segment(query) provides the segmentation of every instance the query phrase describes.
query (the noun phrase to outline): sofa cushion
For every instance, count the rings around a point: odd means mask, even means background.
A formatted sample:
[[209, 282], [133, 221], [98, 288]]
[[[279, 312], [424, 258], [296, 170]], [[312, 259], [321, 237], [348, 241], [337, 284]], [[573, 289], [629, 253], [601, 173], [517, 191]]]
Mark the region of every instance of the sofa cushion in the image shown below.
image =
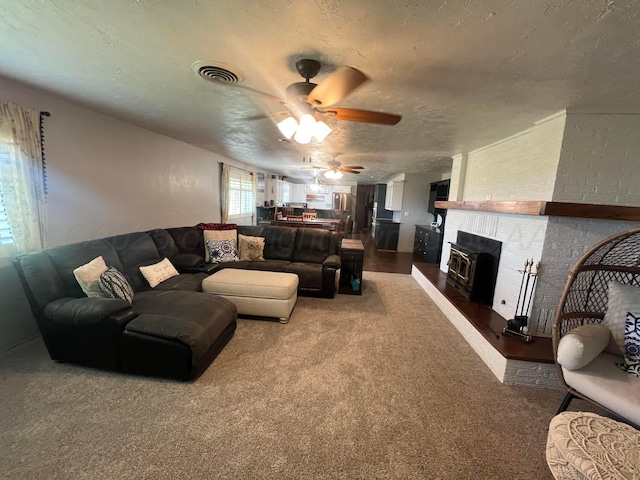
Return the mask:
[[31, 305], [34, 315], [40, 315], [43, 307], [54, 300], [65, 296], [62, 280], [57, 270], [47, 254], [43, 251], [19, 255], [15, 258], [14, 263], [17, 271], [21, 279], [29, 287], [26, 290], [27, 297]]
[[299, 280], [299, 288], [305, 289], [321, 290], [323, 286], [323, 268], [322, 264], [315, 263], [293, 262], [285, 266], [285, 272], [298, 274]]
[[154, 242], [161, 258], [166, 257], [171, 259], [175, 256], [179, 254], [179, 250], [172, 236], [164, 229], [155, 229], [147, 232]]
[[313, 228], [298, 228], [293, 255], [293, 262], [322, 263], [329, 254], [330, 248], [331, 231]]
[[117, 252], [122, 266], [122, 268], [116, 268], [121, 271], [125, 272], [132, 267], [148, 260], [159, 259], [161, 258], [157, 248], [151, 236], [143, 232], [133, 233], [115, 236], [106, 239], [111, 243]]
[[99, 239], [56, 247], [49, 248], [44, 251], [55, 267], [60, 277], [64, 291], [64, 296], [81, 298], [86, 296], [77, 281], [73, 273], [76, 268], [89, 262], [99, 256], [102, 256], [107, 266], [112, 266], [123, 272], [123, 267], [121, 263], [117, 252], [113, 245], [106, 239]]
[[255, 262], [247, 262], [246, 269], [251, 270], [267, 271], [280, 272], [285, 272], [285, 267], [292, 262], [285, 260], [278, 260], [266, 259], [265, 261]]
[[166, 291], [162, 292], [144, 292], [139, 295], [140, 299], [134, 299], [134, 309], [141, 315], [127, 324], [126, 330], [155, 337], [182, 342], [191, 348], [193, 366], [205, 354], [226, 328], [235, 322], [237, 318], [237, 310], [234, 304], [227, 300], [218, 296], [186, 291]]
[[295, 244], [296, 234], [297, 228], [277, 226], [268, 226], [263, 229], [261, 236], [265, 237], [265, 242], [264, 255], [265, 259], [282, 260], [292, 261], [293, 256], [293, 252]]
[[636, 424], [640, 424], [640, 410], [638, 406], [638, 398], [640, 398], [640, 378], [628, 374], [616, 365], [622, 360], [621, 356], [604, 352], [582, 369], [573, 371], [562, 368], [563, 376], [567, 385], [589, 398], [597, 402], [612, 411], [630, 420]]
[[165, 230], [172, 236], [181, 254], [182, 253], [186, 253], [204, 256], [204, 251], [203, 230], [195, 227], [179, 227], [175, 228], [169, 228]]
[[247, 236], [264, 236], [263, 232], [266, 227], [262, 225], [239, 225], [236, 230], [238, 234], [241, 234]]
[[192, 254], [178, 254], [170, 258], [171, 263], [175, 266], [178, 271], [185, 270], [192, 270], [199, 267], [204, 266], [203, 261], [203, 257], [198, 255]]
[[202, 272], [200, 273], [184, 273], [170, 278], [162, 282], [153, 289], [157, 291], [178, 290], [201, 292], [202, 291], [201, 282], [210, 275], [207, 273]]

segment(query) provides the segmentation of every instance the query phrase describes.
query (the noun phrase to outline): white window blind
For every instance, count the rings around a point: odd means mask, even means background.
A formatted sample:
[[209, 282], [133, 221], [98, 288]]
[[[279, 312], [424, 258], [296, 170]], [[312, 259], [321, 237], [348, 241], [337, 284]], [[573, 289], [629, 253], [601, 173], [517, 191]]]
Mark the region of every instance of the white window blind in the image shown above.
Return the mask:
[[0, 193], [0, 244], [13, 244], [13, 238], [9, 224], [5, 207], [1, 192]]
[[250, 216], [254, 213], [255, 199], [253, 188], [252, 173], [232, 167], [230, 171], [229, 182], [229, 218], [241, 216]]
[[[2, 192], [0, 190], [0, 245], [5, 244], [13, 244], [13, 238], [10, 227], [8, 222], [7, 213], [5, 207], [4, 201], [2, 196]], [[0, 145], [0, 162], [8, 160], [2, 157], [9, 156], [9, 151], [5, 145]]]

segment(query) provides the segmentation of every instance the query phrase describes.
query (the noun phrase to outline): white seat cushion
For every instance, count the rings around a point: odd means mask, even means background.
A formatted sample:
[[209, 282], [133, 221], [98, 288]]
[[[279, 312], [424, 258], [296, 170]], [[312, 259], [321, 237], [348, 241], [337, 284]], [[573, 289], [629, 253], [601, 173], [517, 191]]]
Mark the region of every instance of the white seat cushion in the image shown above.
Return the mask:
[[229, 268], [217, 272], [205, 279], [202, 284], [203, 292], [256, 298], [289, 299], [296, 294], [298, 285], [298, 276], [290, 273], [252, 270], [245, 270]]
[[563, 367], [562, 370], [565, 381], [569, 386], [612, 411], [630, 420], [636, 424], [640, 424], [640, 378], [623, 371], [616, 363], [621, 363], [624, 359], [620, 356], [604, 352], [582, 369], [572, 371]]

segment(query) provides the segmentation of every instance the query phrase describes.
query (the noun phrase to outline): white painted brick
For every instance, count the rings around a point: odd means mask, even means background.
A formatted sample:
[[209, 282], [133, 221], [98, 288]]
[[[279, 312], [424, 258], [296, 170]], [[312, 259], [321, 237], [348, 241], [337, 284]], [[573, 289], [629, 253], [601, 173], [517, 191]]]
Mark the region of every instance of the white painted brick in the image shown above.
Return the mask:
[[557, 388], [561, 388], [561, 384], [554, 364], [546, 364], [534, 362], [527, 362], [507, 359], [495, 349], [486, 339], [448, 300], [442, 293], [425, 278], [420, 271], [413, 267], [412, 276], [432, 299], [471, 347], [487, 366], [500, 382], [507, 384], [514, 385], [535, 386]]

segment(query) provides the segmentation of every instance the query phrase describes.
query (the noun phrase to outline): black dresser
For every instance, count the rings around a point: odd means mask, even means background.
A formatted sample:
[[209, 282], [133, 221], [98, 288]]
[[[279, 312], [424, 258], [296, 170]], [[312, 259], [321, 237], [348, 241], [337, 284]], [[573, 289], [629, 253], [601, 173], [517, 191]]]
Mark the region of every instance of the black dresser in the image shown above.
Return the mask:
[[425, 225], [416, 225], [413, 252], [420, 257], [427, 263], [440, 263], [443, 239], [443, 233], [440, 229]]

